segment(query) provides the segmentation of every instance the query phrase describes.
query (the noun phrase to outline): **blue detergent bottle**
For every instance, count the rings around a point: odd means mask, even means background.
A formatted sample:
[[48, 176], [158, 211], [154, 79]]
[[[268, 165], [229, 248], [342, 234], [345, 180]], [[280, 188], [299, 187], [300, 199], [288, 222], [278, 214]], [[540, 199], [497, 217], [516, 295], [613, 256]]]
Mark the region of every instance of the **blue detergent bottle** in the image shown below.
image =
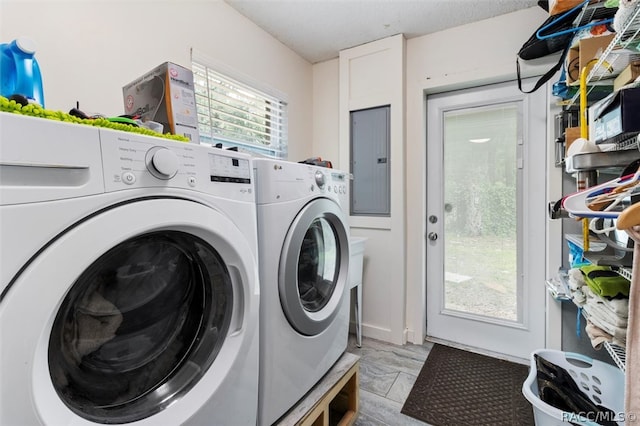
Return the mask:
[[42, 79], [39, 65], [35, 57], [36, 45], [32, 40], [23, 37], [14, 40], [9, 43], [0, 44], [0, 95], [8, 98], [12, 95], [17, 94], [23, 95], [31, 102], [35, 102], [44, 107], [44, 101]]

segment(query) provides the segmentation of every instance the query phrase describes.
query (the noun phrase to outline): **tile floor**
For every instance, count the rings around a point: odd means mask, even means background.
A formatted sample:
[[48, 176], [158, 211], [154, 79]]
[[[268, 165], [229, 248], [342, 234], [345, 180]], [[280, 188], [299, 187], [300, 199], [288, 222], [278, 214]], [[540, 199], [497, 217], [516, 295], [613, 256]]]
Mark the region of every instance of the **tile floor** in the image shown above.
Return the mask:
[[422, 345], [408, 344], [404, 346], [398, 346], [363, 337], [361, 349], [355, 345], [355, 336], [350, 335], [349, 343], [347, 351], [360, 356], [360, 414], [354, 425], [361, 426], [400, 426], [425, 425], [425, 423], [399, 413], [425, 361], [433, 344], [426, 342]]

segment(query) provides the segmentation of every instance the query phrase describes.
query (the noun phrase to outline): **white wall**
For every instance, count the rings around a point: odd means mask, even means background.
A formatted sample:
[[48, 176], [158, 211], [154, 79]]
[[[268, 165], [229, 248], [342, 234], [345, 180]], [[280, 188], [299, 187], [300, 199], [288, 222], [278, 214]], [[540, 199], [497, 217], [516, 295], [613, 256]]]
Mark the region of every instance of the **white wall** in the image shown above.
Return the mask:
[[313, 70], [310, 64], [233, 9], [221, 0], [127, 0], [2, 0], [0, 4], [0, 42], [8, 42], [20, 36], [30, 37], [39, 45], [36, 55], [42, 71], [46, 108], [68, 112], [79, 101], [81, 111], [112, 116], [124, 114], [122, 87], [163, 62], [170, 61], [190, 68], [190, 51], [194, 48], [239, 73], [285, 94], [289, 103], [289, 159], [297, 161], [311, 156], [312, 124], [312, 92]]
[[314, 156], [319, 156], [326, 160], [332, 161], [333, 167], [344, 170], [348, 170], [350, 165], [340, 162], [339, 125], [339, 98], [340, 92], [338, 80], [339, 76], [338, 69], [339, 65], [338, 58], [317, 64], [313, 68], [313, 134], [312, 151]]

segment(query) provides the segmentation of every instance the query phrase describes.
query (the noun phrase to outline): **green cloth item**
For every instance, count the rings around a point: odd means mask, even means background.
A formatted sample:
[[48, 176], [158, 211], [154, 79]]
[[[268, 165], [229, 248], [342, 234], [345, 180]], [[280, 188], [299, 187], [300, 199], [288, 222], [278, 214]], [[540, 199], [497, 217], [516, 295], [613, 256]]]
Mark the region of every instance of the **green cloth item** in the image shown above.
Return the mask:
[[585, 281], [588, 287], [597, 295], [605, 297], [614, 297], [620, 295], [629, 297], [630, 282], [619, 274], [609, 266], [589, 265], [580, 267], [580, 270], [584, 276]]

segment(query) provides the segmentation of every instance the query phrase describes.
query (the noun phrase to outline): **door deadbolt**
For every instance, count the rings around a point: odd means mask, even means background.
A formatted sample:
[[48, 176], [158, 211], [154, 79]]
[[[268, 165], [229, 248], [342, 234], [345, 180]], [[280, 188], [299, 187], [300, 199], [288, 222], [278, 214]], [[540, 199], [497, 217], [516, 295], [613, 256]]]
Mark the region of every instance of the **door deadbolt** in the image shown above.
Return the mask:
[[429, 232], [427, 236], [429, 240], [433, 241], [437, 240], [438, 236], [437, 233], [433, 232]]
[[430, 223], [434, 224], [437, 223], [438, 219], [437, 216], [433, 215], [430, 215], [428, 219]]

